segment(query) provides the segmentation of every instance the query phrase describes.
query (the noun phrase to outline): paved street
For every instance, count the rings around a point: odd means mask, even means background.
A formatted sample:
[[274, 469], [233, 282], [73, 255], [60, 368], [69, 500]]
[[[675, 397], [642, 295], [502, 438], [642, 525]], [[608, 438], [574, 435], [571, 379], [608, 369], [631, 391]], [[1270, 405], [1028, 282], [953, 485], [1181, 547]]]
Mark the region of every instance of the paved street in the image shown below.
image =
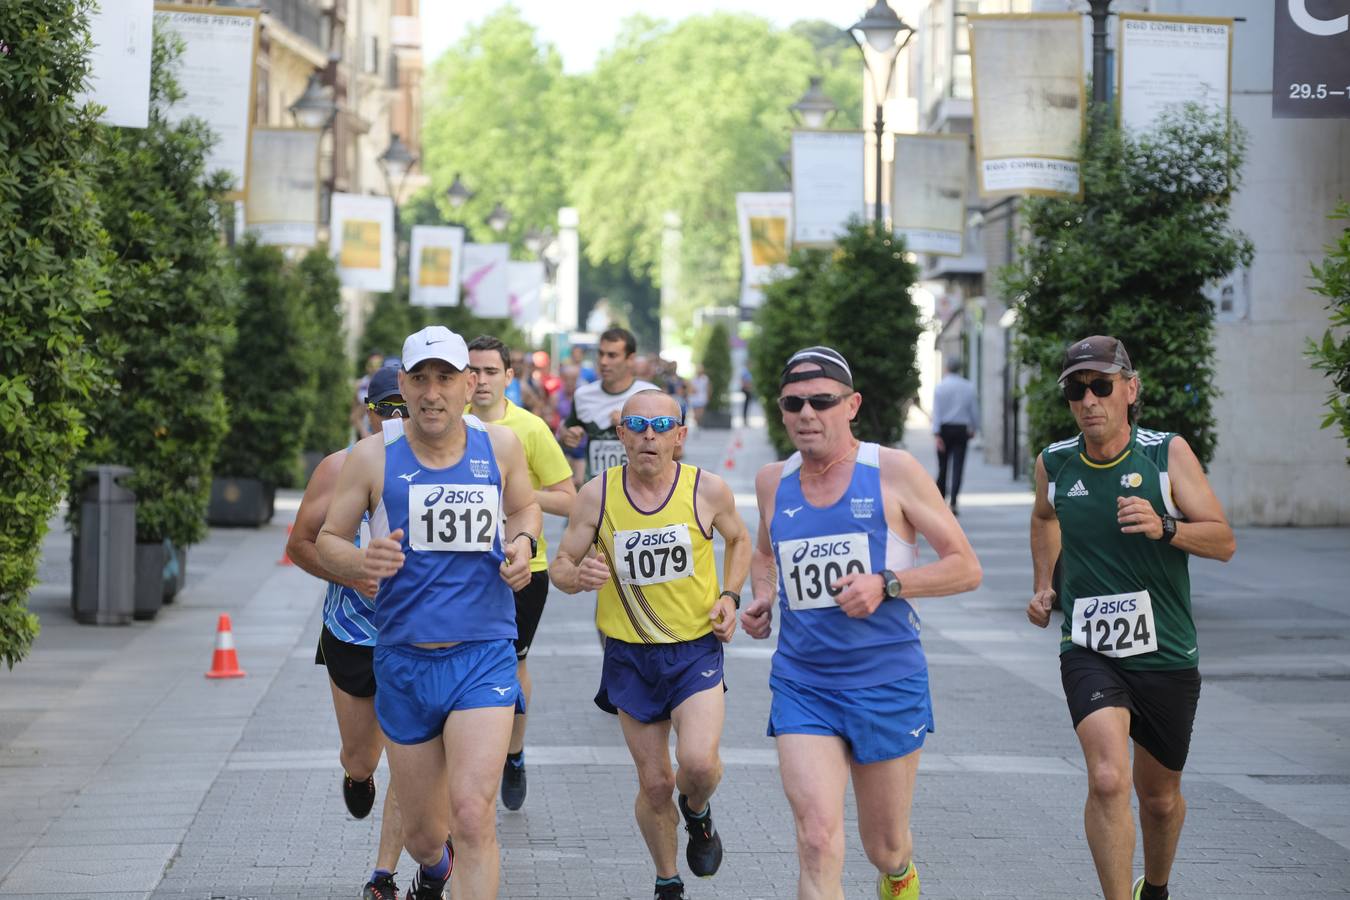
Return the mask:
[[[44, 626], [31, 658], [0, 678], [0, 896], [58, 898], [355, 898], [371, 867], [379, 817], [351, 821], [340, 798], [337, 735], [324, 670], [312, 664], [322, 598], [317, 581], [277, 562], [299, 494], [286, 493], [271, 524], [259, 530], [216, 530], [190, 552], [187, 590], [153, 622], [115, 629], [77, 626], [69, 616], [70, 539], [58, 530], [50, 534], [33, 605]], [[1177, 898], [1345, 898], [1350, 885], [1350, 530], [1242, 529], [1233, 563], [1192, 562], [1204, 688], [1185, 788], [1190, 811], [1172, 882]], [[984, 586], [969, 595], [920, 602], [938, 722], [922, 761], [914, 812], [916, 852], [925, 898], [1095, 897], [1096, 882], [1080, 823], [1085, 778], [1059, 685], [1055, 630], [1034, 630], [1023, 617], [1030, 579], [1026, 537], [1030, 495], [1003, 470], [971, 461], [961, 516], [984, 567]], [[535, 689], [527, 751], [530, 794], [521, 812], [500, 812], [504, 898], [650, 898], [652, 870], [631, 813], [636, 781], [616, 723], [590, 703], [600, 670], [589, 597], [553, 593], [530, 657]], [[694, 900], [792, 897], [796, 871], [790, 815], [777, 778], [773, 743], [764, 736], [771, 645], [738, 635], [728, 651], [728, 720], [724, 740], [726, 776], [713, 804], [728, 856], [715, 880], [688, 882]], [[772, 454], [757, 430], [697, 434], [687, 458], [728, 477], [753, 528], [753, 473]], [[204, 679], [220, 612], [230, 612], [245, 678], [217, 683]], [[846, 895], [868, 898], [874, 876], [855, 837], [851, 801]], [[934, 451], [922, 427], [915, 427], [909, 444], [931, 470]], [[415, 866], [405, 857], [399, 879], [406, 885]], [[556, 540], [561, 522], [550, 517], [547, 532]]]

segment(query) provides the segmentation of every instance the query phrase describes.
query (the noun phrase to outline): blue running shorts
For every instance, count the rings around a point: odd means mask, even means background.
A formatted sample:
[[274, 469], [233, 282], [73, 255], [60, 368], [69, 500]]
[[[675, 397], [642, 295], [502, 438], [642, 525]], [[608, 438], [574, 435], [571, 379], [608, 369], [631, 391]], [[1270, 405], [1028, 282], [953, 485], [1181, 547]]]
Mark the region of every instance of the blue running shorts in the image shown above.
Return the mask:
[[694, 694], [721, 685], [724, 691], [723, 670], [723, 646], [714, 634], [710, 633], [692, 641], [667, 644], [637, 644], [606, 637], [601, 684], [594, 703], [605, 711], [616, 715], [619, 709], [643, 724], [668, 720], [673, 709]]
[[429, 649], [408, 645], [377, 645], [374, 654], [375, 679], [381, 689], [376, 692], [375, 709], [379, 724], [391, 741], [407, 745], [423, 743], [440, 735], [451, 711], [466, 709], [511, 706], [523, 712], [523, 697], [517, 677], [517, 667], [513, 642], [508, 639], [486, 641], [470, 641], [444, 648]]
[[812, 734], [839, 737], [846, 743], [855, 762], [866, 764], [902, 757], [922, 747], [927, 734], [935, 731], [927, 670], [921, 670], [896, 682], [883, 685], [837, 690], [818, 687], [782, 678], [770, 677], [772, 697], [767, 734], [771, 737], [783, 734]]

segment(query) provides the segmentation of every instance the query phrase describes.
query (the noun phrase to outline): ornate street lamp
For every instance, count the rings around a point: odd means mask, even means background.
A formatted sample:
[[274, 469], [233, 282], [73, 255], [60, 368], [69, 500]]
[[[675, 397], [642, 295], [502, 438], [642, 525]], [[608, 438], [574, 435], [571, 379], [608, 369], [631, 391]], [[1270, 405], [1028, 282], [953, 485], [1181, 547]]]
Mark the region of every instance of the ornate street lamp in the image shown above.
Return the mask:
[[417, 159], [397, 133], [391, 133], [390, 144], [377, 160], [385, 176], [390, 196], [394, 198], [396, 205], [401, 194], [406, 178]]
[[788, 108], [797, 124], [813, 130], [825, 128], [832, 121], [838, 110], [837, 106], [821, 88], [823, 79], [819, 76], [812, 76], [809, 80], [809, 87], [799, 100]]
[[460, 208], [467, 202], [472, 199], [475, 194], [467, 188], [461, 179], [460, 173], [456, 173], [452, 183], [446, 191], [446, 197], [453, 208]]
[[890, 89], [890, 82], [899, 54], [914, 34], [913, 29], [906, 25], [884, 0], [878, 0], [862, 18], [848, 29], [858, 46], [867, 70], [875, 105], [875, 191], [874, 220], [879, 229], [884, 225], [882, 198], [882, 143], [884, 135], [884, 103]]
[[337, 110], [337, 105], [334, 101], [328, 88], [322, 84], [320, 72], [315, 72], [310, 75], [306, 88], [300, 97], [290, 105], [289, 110], [299, 127], [325, 130], [329, 128]]
[[511, 214], [504, 207], [501, 202], [497, 202], [494, 207], [485, 220], [486, 222], [493, 231], [500, 233], [506, 229], [512, 218]]

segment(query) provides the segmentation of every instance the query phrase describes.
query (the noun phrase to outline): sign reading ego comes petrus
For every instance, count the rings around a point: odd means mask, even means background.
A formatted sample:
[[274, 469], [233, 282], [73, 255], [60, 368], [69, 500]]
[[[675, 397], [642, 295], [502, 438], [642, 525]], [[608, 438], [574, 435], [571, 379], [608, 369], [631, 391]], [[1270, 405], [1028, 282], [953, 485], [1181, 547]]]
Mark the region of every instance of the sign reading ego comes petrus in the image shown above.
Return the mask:
[[1275, 5], [1274, 52], [1273, 116], [1277, 118], [1350, 118], [1350, 0], [1277, 0]]

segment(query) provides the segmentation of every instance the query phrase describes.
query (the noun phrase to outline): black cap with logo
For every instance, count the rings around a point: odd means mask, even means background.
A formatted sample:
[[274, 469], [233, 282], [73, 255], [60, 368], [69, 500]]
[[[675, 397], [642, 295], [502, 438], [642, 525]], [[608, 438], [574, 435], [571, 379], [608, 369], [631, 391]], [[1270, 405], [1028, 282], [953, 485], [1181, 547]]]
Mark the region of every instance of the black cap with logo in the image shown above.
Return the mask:
[[1064, 383], [1068, 376], [1077, 371], [1088, 370], [1109, 374], [1132, 370], [1130, 359], [1122, 342], [1115, 337], [1100, 335], [1094, 335], [1074, 342], [1066, 348], [1062, 371], [1058, 380], [1060, 384]]

